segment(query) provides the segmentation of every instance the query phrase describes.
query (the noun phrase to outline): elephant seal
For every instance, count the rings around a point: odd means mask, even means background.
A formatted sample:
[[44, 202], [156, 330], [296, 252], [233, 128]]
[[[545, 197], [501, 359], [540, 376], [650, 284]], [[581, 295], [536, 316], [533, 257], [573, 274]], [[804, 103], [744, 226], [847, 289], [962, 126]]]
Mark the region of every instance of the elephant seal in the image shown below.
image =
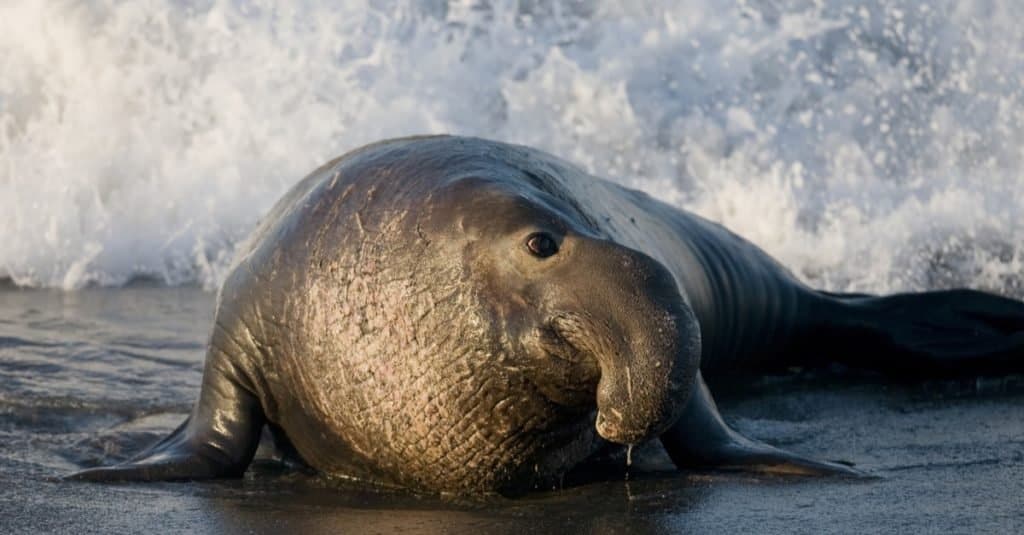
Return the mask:
[[438, 136], [391, 140], [364, 147], [326, 164], [289, 190], [242, 247], [220, 292], [199, 398], [190, 417], [171, 435], [124, 464], [87, 470], [69, 477], [86, 480], [175, 480], [238, 476], [247, 470], [265, 425], [305, 463], [319, 471], [427, 491], [464, 494], [520, 491], [549, 483], [610, 444], [632, 445], [658, 439], [679, 468], [732, 469], [779, 473], [856, 475], [850, 466], [807, 459], [740, 436], [722, 421], [702, 375], [759, 368], [765, 365], [831, 359], [894, 372], [945, 369], [998, 370], [1013, 368], [1024, 344], [1024, 304], [970, 290], [884, 297], [829, 294], [808, 289], [758, 248], [713, 223], [586, 172], [539, 150], [473, 138]]

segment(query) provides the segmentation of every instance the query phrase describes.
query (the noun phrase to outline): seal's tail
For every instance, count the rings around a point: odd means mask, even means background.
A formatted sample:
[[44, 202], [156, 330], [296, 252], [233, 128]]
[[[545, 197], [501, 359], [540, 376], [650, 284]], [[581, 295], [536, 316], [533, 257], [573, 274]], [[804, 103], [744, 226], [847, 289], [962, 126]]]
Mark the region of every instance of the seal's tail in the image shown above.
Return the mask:
[[859, 294], [824, 294], [844, 309], [842, 313], [830, 315], [829, 325], [820, 334], [832, 339], [830, 346], [839, 348], [838, 360], [850, 366], [909, 376], [985, 373], [999, 374], [1024, 372], [1024, 302], [974, 290], [947, 290], [879, 297]]

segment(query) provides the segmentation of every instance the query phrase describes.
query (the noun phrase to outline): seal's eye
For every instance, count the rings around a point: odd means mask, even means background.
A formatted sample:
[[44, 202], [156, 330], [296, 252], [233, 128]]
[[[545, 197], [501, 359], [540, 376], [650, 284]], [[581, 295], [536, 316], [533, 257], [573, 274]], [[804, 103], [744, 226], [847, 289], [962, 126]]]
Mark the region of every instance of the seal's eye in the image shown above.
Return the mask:
[[526, 240], [526, 245], [532, 255], [542, 258], [546, 258], [558, 253], [558, 246], [554, 239], [548, 233], [538, 232], [528, 236]]

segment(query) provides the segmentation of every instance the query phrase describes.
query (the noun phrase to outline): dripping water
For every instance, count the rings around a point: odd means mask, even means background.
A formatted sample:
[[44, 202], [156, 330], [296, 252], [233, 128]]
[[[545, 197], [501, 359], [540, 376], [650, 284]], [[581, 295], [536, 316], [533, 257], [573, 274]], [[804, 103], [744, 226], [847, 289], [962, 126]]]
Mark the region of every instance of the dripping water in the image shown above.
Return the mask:
[[630, 470], [632, 463], [632, 453], [634, 446], [633, 444], [628, 444], [626, 450], [626, 464], [625, 479], [628, 483], [629, 479]]

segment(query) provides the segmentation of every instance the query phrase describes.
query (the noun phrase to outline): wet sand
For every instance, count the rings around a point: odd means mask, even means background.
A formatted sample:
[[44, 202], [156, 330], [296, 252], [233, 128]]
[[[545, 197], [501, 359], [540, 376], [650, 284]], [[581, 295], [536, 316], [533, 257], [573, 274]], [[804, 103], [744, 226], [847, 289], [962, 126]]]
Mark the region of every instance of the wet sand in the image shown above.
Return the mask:
[[1024, 378], [1014, 377], [888, 385], [870, 377], [844, 378], [833, 373], [804, 373], [715, 386], [726, 418], [745, 434], [807, 455], [850, 461], [878, 478], [859, 481], [674, 472], [656, 455], [637, 463], [628, 474], [515, 499], [457, 502], [356, 487], [263, 463], [240, 480], [200, 483], [120, 484], [68, 483], [52, 479], [77, 468], [122, 459], [173, 428], [188, 411], [201, 375], [202, 349], [212, 315], [213, 296], [195, 289], [134, 288], [118, 290], [88, 290], [72, 294], [0, 289], [0, 529], [4, 533], [64, 532], [369, 533], [416, 532], [753, 532], [764, 533], [879, 532], [1021, 532], [1024, 519]]

